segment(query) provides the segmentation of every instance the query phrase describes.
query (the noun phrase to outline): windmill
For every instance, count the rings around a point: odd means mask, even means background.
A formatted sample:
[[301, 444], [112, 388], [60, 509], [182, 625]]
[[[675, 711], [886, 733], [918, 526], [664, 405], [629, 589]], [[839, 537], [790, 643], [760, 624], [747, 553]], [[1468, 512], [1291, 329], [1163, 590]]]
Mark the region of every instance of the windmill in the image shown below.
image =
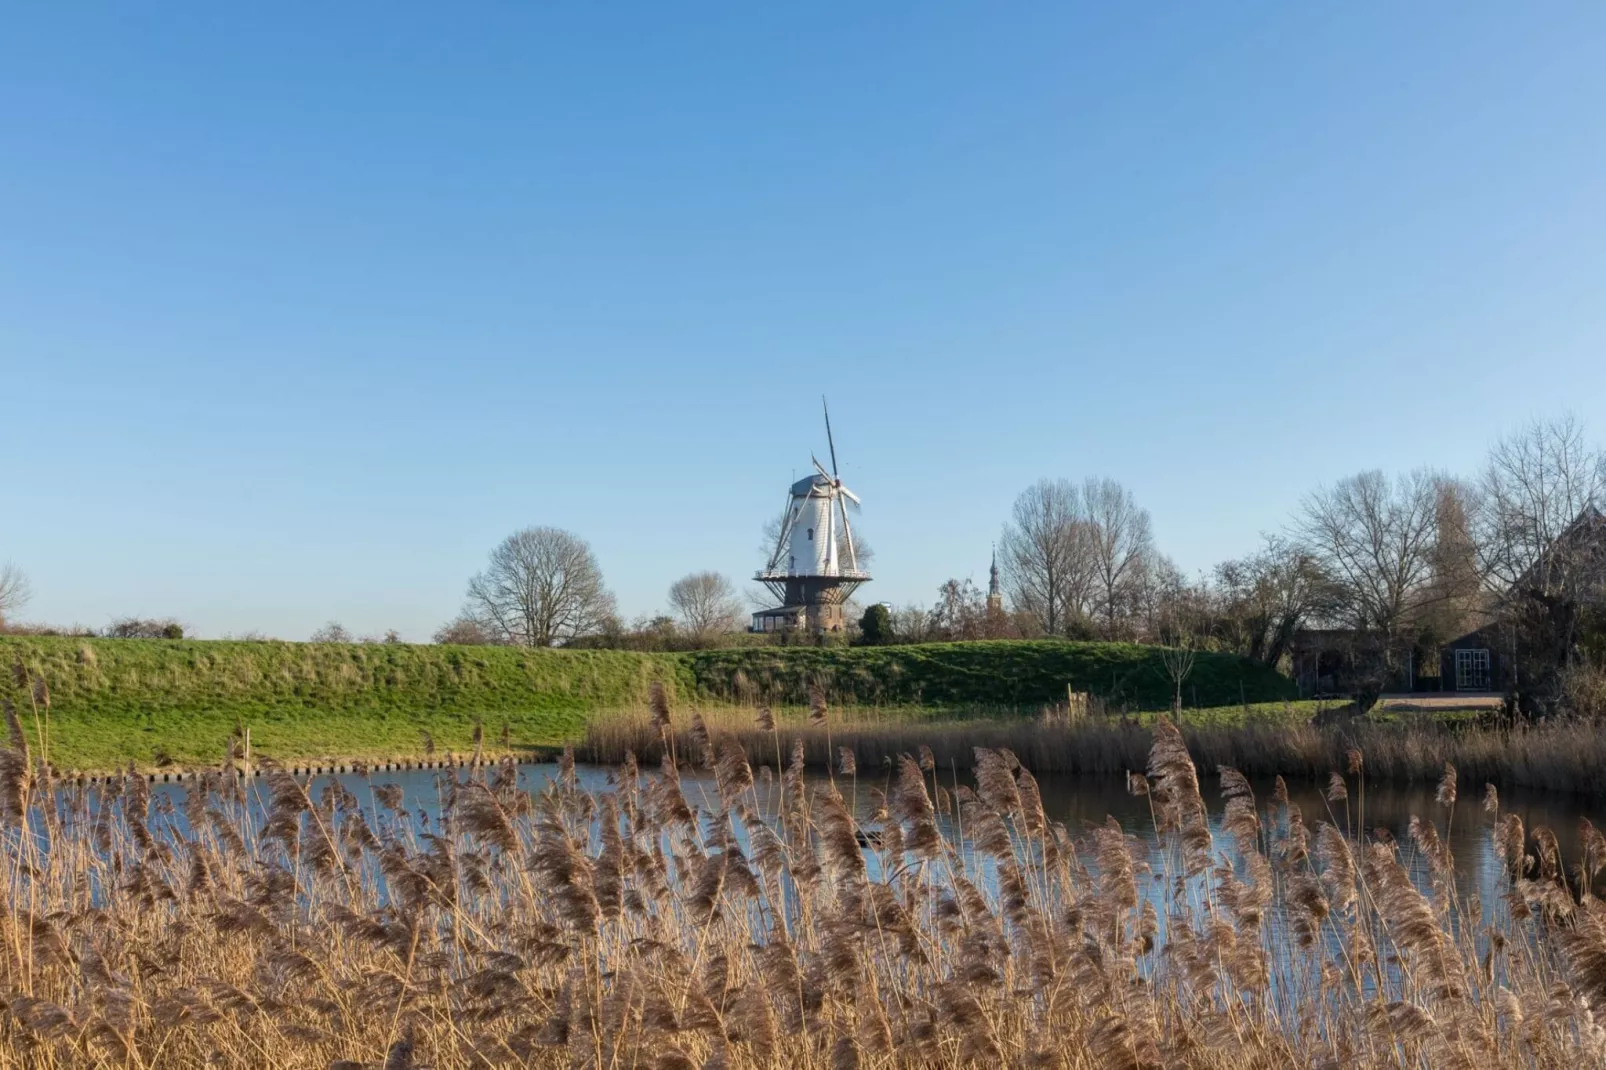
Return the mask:
[[765, 632], [804, 629], [813, 632], [841, 631], [845, 624], [843, 605], [858, 587], [872, 578], [858, 562], [849, 515], [850, 505], [856, 512], [860, 499], [843, 484], [839, 476], [828, 410], [822, 397], [831, 463], [830, 472], [811, 454], [814, 473], [790, 486], [774, 550], [764, 568], [754, 575], [782, 603], [779, 607], [754, 613], [752, 630]]

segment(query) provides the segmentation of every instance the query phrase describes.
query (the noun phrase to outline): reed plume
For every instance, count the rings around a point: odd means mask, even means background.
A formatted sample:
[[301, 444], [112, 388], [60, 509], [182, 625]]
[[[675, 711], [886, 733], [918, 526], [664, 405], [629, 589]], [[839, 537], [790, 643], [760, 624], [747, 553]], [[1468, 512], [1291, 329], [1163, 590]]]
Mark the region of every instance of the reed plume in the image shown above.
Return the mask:
[[[973, 755], [972, 783], [939, 787], [931, 775], [948, 761], [908, 748], [874, 776], [858, 809], [803, 762], [844, 756], [802, 732], [782, 773], [784, 799], [757, 788], [747, 749], [723, 728], [711, 733], [712, 777], [682, 769], [665, 746], [640, 770], [632, 754], [602, 789], [565, 753], [549, 776], [502, 761], [495, 770], [445, 771], [412, 803], [396, 785], [352, 778], [308, 784], [270, 762], [256, 778], [225, 769], [153, 791], [145, 776], [10, 792], [0, 840], [0, 1067], [233, 1066], [246, 1070], [603, 1066], [903, 1070], [916, 1067], [1035, 1066], [1264, 1070], [1285, 1066], [1571, 1070], [1606, 1058], [1606, 908], [1588, 887], [1606, 862], [1606, 837], [1581, 822], [1575, 859], [1547, 828], [1527, 836], [1520, 817], [1492, 808], [1494, 845], [1509, 877], [1508, 908], [1489, 911], [1452, 887], [1447, 833], [1419, 820], [1412, 839], [1439, 874], [1436, 890], [1376, 827], [1365, 845], [1332, 822], [1309, 829], [1283, 782], [1263, 802], [1242, 770], [1219, 762], [1222, 838], [1214, 843], [1196, 769], [1175, 726], [1157, 730], [1146, 771], [1126, 778], [1152, 805], [1160, 848], [1112, 817], [1068, 833], [1013, 748], [989, 745]], [[1364, 791], [1359, 761], [1335, 756], [1309, 769], [1348, 769], [1347, 790]], [[0, 785], [31, 770], [11, 746], [0, 751]]]
[[889, 799], [892, 813], [902, 824], [906, 849], [923, 858], [935, 858], [941, 846], [941, 839], [937, 830], [934, 807], [926, 790], [924, 775], [917, 762], [908, 755], [900, 757], [896, 789]]
[[704, 769], [713, 769], [716, 763], [715, 752], [707, 726], [700, 714], [694, 711], [690, 721], [689, 736], [696, 756]]
[[651, 713], [651, 724], [654, 729], [660, 732], [668, 732], [672, 727], [670, 708], [667, 693], [661, 681], [653, 680], [649, 687], [649, 706]]
[[25, 762], [29, 756], [29, 745], [15, 706], [9, 698], [0, 698], [0, 709], [3, 709], [7, 732], [8, 746], [21, 755]]
[[1457, 796], [1457, 770], [1453, 764], [1446, 762], [1437, 788], [1436, 797], [1439, 804], [1448, 807], [1454, 807]]
[[1210, 868], [1212, 844], [1205, 807], [1200, 792], [1196, 769], [1180, 732], [1168, 718], [1157, 719], [1149, 758], [1148, 773], [1162, 818], [1162, 825], [1177, 830], [1180, 835], [1186, 873], [1195, 877]]
[[828, 707], [823, 689], [818, 684], [812, 684], [809, 689], [809, 724], [816, 727], [824, 726], [827, 722], [828, 714]]

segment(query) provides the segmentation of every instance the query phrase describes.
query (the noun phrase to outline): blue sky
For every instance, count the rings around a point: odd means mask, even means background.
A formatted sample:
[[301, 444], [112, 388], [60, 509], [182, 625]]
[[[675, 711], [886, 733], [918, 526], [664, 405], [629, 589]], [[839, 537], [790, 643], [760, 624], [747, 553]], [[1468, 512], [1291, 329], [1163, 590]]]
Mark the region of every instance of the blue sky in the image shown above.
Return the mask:
[[984, 579], [988, 552], [1019, 489], [1042, 476], [1114, 476], [1151, 509], [1159, 544], [1190, 572], [1248, 550], [1317, 484], [1367, 467], [1472, 469], [1492, 439], [1527, 417], [1571, 409], [1606, 431], [1606, 7], [1598, 4], [1220, 5], [686, 4], [527, 5], [9, 5], [0, 35], [0, 424], [5, 462], [0, 551], [33, 577], [32, 619], [100, 625], [116, 614], [176, 615], [206, 636], [250, 629], [301, 639], [326, 619], [421, 640], [458, 608], [464, 584], [499, 538], [526, 524], [565, 526], [590, 540], [627, 616], [659, 609], [669, 582], [694, 568], [751, 573], [760, 528], [824, 442], [817, 403], [830, 394], [844, 476], [866, 504], [858, 525], [879, 553], [870, 598], [927, 601], [950, 574]]

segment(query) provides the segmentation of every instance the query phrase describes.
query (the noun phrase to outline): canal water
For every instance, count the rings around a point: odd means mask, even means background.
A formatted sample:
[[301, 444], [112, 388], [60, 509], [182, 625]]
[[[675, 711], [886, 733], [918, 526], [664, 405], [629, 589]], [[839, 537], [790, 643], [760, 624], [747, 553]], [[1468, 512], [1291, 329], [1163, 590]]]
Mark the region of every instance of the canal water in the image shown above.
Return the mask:
[[[1368, 839], [1387, 833], [1400, 843], [1402, 860], [1425, 890], [1428, 884], [1426, 861], [1412, 844], [1409, 828], [1413, 816], [1432, 821], [1454, 856], [1457, 890], [1463, 898], [1476, 894], [1487, 913], [1495, 909], [1508, 885], [1491, 834], [1494, 815], [1485, 811], [1483, 785], [1464, 784], [1453, 811], [1436, 800], [1436, 785], [1360, 784], [1350, 777], [1347, 800], [1329, 801], [1326, 784], [1296, 781], [1288, 783], [1289, 800], [1300, 809], [1313, 837], [1319, 823], [1327, 822], [1352, 835], [1363, 823]], [[1045, 774], [1037, 779], [1048, 819], [1062, 823], [1074, 839], [1113, 816], [1126, 832], [1149, 845], [1155, 871], [1162, 870], [1162, 840], [1156, 833], [1149, 798], [1130, 795], [1124, 780]], [[1571, 796], [1513, 789], [1499, 793], [1500, 813], [1518, 813], [1529, 831], [1544, 825], [1554, 831], [1569, 871], [1580, 855], [1579, 818], [1585, 818], [1606, 830], [1606, 803]], [[416, 770], [377, 773], [320, 775], [309, 778], [309, 789], [315, 800], [330, 781], [338, 781], [366, 805], [373, 804], [372, 787], [387, 783], [402, 787], [406, 808], [420, 829], [436, 826], [446, 780], [468, 777], [467, 770]], [[889, 789], [887, 773], [834, 778], [864, 828], [877, 826], [878, 793]], [[1200, 777], [1218, 852], [1231, 859], [1231, 839], [1220, 827], [1224, 807], [1214, 775]], [[688, 770], [682, 773], [683, 788], [692, 806], [712, 813], [719, 801], [712, 776]], [[581, 789], [598, 792], [616, 788], [614, 768], [580, 765], [576, 770]], [[519, 780], [525, 790], [538, 793], [559, 774], [555, 763], [520, 765]], [[761, 812], [774, 814], [776, 786], [763, 776], [756, 789]], [[182, 815], [185, 784], [158, 785], [152, 793], [168, 795], [175, 811]], [[1257, 801], [1265, 822], [1274, 784], [1256, 782]], [[250, 790], [260, 803], [266, 799], [264, 782], [253, 778]], [[939, 782], [952, 791], [951, 775], [939, 774]], [[826, 780], [824, 773], [810, 771], [810, 783]], [[957, 830], [943, 818], [943, 832], [952, 837]], [[958, 785], [974, 786], [968, 775], [960, 773]]]

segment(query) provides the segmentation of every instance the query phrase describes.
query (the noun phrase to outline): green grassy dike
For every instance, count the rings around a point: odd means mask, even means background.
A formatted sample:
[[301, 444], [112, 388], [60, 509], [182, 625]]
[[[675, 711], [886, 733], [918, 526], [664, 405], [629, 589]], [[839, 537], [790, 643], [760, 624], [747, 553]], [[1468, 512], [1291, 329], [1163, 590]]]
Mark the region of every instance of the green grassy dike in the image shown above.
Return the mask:
[[[1068, 684], [1136, 710], [1165, 707], [1171, 689], [1157, 650], [1121, 644], [1007, 641], [876, 648], [758, 648], [678, 654], [476, 647], [0, 637], [0, 671], [20, 662], [47, 680], [51, 697], [48, 726], [51, 761], [61, 769], [104, 770], [125, 765], [201, 765], [219, 762], [236, 724], [250, 727], [253, 751], [285, 762], [406, 757], [422, 754], [426, 732], [440, 751], [468, 753], [476, 723], [483, 723], [487, 747], [499, 750], [504, 725], [513, 750], [528, 750], [578, 739], [595, 714], [642, 707], [652, 680], [663, 681], [679, 705], [803, 701], [811, 685], [823, 686], [833, 704], [1018, 715], [1063, 698]], [[1279, 701], [1292, 691], [1285, 677], [1237, 658], [1202, 654], [1184, 693], [1191, 705]], [[15, 703], [30, 737], [37, 736], [31, 705], [9, 671], [2, 671], [0, 692]]]

